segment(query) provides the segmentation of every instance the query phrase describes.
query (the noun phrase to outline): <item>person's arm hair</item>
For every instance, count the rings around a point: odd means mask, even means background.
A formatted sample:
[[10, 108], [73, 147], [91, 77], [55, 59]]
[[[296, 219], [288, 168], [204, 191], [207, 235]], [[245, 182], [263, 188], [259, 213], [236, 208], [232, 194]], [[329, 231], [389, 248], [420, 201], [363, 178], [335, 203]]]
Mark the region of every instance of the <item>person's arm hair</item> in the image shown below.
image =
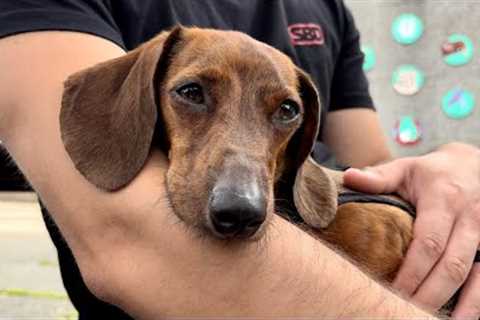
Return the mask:
[[380, 123], [379, 117], [376, 111], [369, 108], [352, 108], [348, 109], [341, 109], [327, 114], [326, 121], [323, 132], [323, 140], [328, 147], [333, 151], [338, 161], [342, 164], [358, 168], [376, 164], [392, 159], [392, 155], [388, 148], [385, 135]]
[[58, 117], [64, 80], [69, 74], [97, 63], [124, 54], [123, 50], [109, 41], [86, 34], [63, 32], [38, 32], [0, 39], [0, 136], [11, 155], [50, 211], [72, 250], [88, 287], [98, 296], [123, 308], [139, 319], [153, 319], [163, 315], [312, 316], [319, 317], [336, 316], [429, 317], [426, 313], [410, 305], [379, 285], [318, 241], [278, 217], [274, 218], [265, 239], [257, 243], [248, 242], [240, 246], [227, 245], [202, 237], [179, 221], [170, 208], [165, 191], [164, 176], [168, 163], [161, 153], [155, 152], [137, 178], [124, 189], [113, 193], [100, 191], [86, 181], [75, 169], [64, 149], [60, 136]]
[[[301, 317], [341, 319], [368, 318], [395, 319], [434, 319], [435, 317], [410, 304], [370, 278], [349, 262], [320, 242], [278, 216], [274, 216], [264, 238], [257, 242], [246, 242], [235, 245], [200, 236], [197, 232], [186, 227], [173, 215], [159, 215], [165, 208], [167, 201], [164, 194], [156, 204], [144, 210], [136, 222], [136, 227], [142, 234], [142, 240], [131, 236], [133, 232], [125, 232], [130, 238], [116, 239], [118, 247], [98, 265], [103, 269], [114, 269], [108, 276], [109, 292], [105, 295], [109, 301], [121, 306], [138, 319], [155, 319], [163, 317], [251, 317], [256, 318]], [[147, 167], [125, 191], [133, 196], [141, 196], [141, 190], [156, 189], [163, 181], [160, 174], [167, 167], [167, 161], [161, 153], [155, 153], [159, 167]], [[148, 178], [156, 175], [159, 181], [155, 182]]]

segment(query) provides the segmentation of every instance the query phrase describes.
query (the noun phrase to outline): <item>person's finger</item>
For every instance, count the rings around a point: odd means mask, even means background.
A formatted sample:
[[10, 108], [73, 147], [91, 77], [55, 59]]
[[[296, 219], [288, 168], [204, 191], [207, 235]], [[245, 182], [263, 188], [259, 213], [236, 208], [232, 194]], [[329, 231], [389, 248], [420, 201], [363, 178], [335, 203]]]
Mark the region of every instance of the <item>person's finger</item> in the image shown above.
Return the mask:
[[466, 319], [480, 319], [480, 263], [475, 263], [460, 294], [459, 300], [452, 315], [453, 319], [461, 320]]
[[422, 283], [442, 255], [445, 249], [454, 224], [454, 215], [450, 214], [448, 210], [448, 206], [437, 198], [433, 193], [419, 201], [417, 209], [417, 217], [414, 225], [413, 234], [413, 238], [401, 267], [392, 285], [396, 289], [408, 296], [412, 295]]
[[403, 158], [384, 164], [373, 167], [368, 167], [361, 170], [352, 168], [345, 171], [344, 176], [344, 185], [355, 190], [371, 193], [378, 193], [376, 194], [399, 192], [406, 178], [409, 174], [411, 162], [410, 158]]
[[480, 236], [469, 219], [458, 219], [450, 238], [446, 249], [442, 257], [414, 295], [413, 299], [417, 302], [434, 310], [440, 309], [455, 293], [465, 281], [472, 267], [477, 248], [480, 241]]

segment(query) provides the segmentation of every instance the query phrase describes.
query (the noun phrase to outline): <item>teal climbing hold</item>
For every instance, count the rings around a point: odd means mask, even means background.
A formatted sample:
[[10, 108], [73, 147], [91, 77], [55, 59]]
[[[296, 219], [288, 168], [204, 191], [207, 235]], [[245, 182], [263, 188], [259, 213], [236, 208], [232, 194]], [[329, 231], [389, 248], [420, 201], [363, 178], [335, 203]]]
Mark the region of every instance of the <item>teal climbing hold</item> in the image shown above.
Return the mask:
[[443, 97], [442, 104], [442, 108], [444, 112], [449, 118], [456, 119], [462, 119], [467, 117], [472, 114], [475, 106], [475, 98], [473, 93], [469, 91], [460, 88], [456, 88], [451, 90]]
[[453, 66], [460, 66], [464, 65], [468, 63], [472, 60], [474, 53], [474, 45], [472, 41], [468, 36], [460, 34], [454, 34], [449, 37], [447, 42], [442, 45], [442, 51], [444, 56], [444, 60], [448, 65]]
[[418, 143], [421, 139], [421, 131], [420, 127], [419, 122], [415, 120], [412, 116], [404, 116], [396, 123], [395, 134], [395, 138], [398, 143], [402, 145], [412, 145]]
[[420, 39], [423, 34], [424, 30], [424, 24], [421, 18], [414, 14], [410, 13], [406, 13], [397, 17], [394, 21], [392, 25], [392, 34], [394, 39], [399, 43], [404, 45], [408, 45], [412, 44], [416, 42]]
[[366, 72], [370, 71], [375, 67], [377, 58], [376, 59], [376, 54], [373, 48], [369, 46], [362, 46], [361, 49], [364, 55], [364, 57], [363, 70]]

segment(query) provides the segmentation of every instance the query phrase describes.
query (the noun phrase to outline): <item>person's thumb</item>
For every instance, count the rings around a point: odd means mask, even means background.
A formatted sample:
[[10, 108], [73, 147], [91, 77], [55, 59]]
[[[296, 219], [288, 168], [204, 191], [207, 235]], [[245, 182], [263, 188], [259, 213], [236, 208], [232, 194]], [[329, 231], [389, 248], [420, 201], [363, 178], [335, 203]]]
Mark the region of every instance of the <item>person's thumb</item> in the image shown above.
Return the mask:
[[411, 163], [410, 159], [399, 159], [388, 163], [376, 166], [359, 169], [352, 168], [347, 170], [344, 175], [344, 186], [359, 191], [376, 194], [385, 194], [399, 192], [409, 172]]

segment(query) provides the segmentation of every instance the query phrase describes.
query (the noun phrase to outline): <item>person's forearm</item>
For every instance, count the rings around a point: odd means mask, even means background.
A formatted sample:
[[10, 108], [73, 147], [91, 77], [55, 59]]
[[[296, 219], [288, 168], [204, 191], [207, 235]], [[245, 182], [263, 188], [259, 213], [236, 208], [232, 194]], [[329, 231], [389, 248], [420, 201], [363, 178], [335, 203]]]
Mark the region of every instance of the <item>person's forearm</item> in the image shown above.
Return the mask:
[[[229, 244], [198, 236], [198, 231], [189, 230], [173, 216], [157, 219], [151, 218], [159, 211], [152, 207], [141, 225], [143, 232], [143, 242], [129, 241], [119, 244], [119, 248], [106, 259], [104, 268], [108, 268], [108, 260], [116, 261], [115, 267], [116, 273], [109, 275], [110, 290], [121, 293], [111, 301], [122, 306], [138, 319], [154, 319], [163, 316], [213, 316], [346, 318], [366, 317], [397, 318], [434, 318], [395, 295], [362, 273], [355, 267], [324, 245], [277, 216], [266, 231], [266, 237], [258, 242], [247, 242], [237, 245]], [[163, 201], [159, 201], [159, 207], [163, 208]]]
[[326, 120], [322, 140], [331, 150], [334, 154], [338, 163], [352, 167], [360, 168], [377, 164], [392, 159], [392, 155], [387, 145], [386, 137], [384, 133], [377, 113], [373, 110], [366, 108], [350, 108], [332, 112], [328, 112]]

